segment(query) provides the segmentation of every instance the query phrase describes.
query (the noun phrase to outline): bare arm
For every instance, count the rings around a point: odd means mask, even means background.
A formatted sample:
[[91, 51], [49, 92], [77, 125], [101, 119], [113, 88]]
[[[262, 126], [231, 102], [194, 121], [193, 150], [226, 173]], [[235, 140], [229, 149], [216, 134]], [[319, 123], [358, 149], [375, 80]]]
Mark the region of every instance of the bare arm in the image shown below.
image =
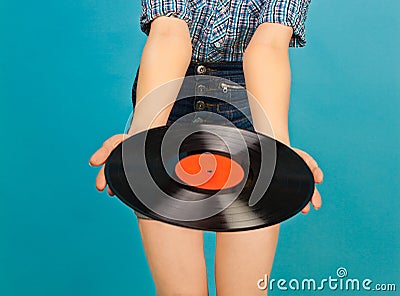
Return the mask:
[[[292, 28], [280, 24], [266, 23], [262, 23], [256, 30], [244, 53], [243, 60], [243, 66], [247, 89], [252, 94], [267, 116], [273, 129], [274, 137], [288, 145], [290, 144], [288, 128], [288, 114], [290, 95], [290, 90], [291, 76], [288, 52], [289, 42], [292, 35]], [[256, 106], [255, 101], [249, 98], [250, 107], [253, 117], [253, 121], [256, 131], [269, 135], [270, 131], [269, 125]]]
[[[165, 125], [175, 100], [178, 94], [191, 59], [192, 53], [192, 48], [190, 35], [188, 26], [184, 20], [172, 17], [161, 16], [153, 20], [148, 38], [142, 53], [138, 78], [136, 97], [136, 106], [130, 129], [129, 134], [133, 134], [154, 127]], [[164, 110], [158, 116], [157, 115], [160, 110]], [[167, 84], [160, 88], [162, 84]], [[155, 122], [151, 122], [154, 118]]]
[[[243, 59], [243, 66], [246, 83], [246, 87], [252, 96], [249, 97], [249, 102], [252, 114], [254, 127], [256, 131], [269, 135], [290, 146], [290, 142], [288, 126], [288, 114], [289, 108], [291, 76], [289, 58], [288, 52], [289, 42], [292, 35], [292, 28], [284, 25], [271, 23], [262, 23], [257, 29], [247, 47]], [[313, 172], [315, 182], [320, 184], [323, 180], [323, 174], [316, 162], [310, 155], [299, 149], [293, 148], [305, 161]], [[319, 209], [322, 204], [321, 197], [316, 187], [311, 202], [315, 209]], [[308, 213], [311, 207], [308, 204], [301, 212]], [[267, 115], [269, 122], [265, 120], [263, 112]], [[271, 134], [270, 124], [274, 133]], [[262, 106], [259, 109], [257, 105]], [[253, 95], [255, 99], [251, 99]]]

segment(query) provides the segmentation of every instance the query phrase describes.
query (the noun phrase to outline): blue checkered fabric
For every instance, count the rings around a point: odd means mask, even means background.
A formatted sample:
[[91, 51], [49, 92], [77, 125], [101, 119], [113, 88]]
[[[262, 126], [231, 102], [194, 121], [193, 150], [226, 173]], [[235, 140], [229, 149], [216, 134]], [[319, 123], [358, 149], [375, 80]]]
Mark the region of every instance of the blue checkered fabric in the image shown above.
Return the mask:
[[191, 36], [193, 48], [192, 62], [241, 61], [244, 51], [259, 24], [267, 22], [284, 24], [293, 28], [293, 35], [290, 41], [289, 47], [302, 47], [306, 45], [305, 30], [305, 22], [309, 5], [312, 0], [194, 0], [142, 0], [142, 9], [140, 17], [140, 28], [148, 36], [151, 21], [159, 16], [173, 16], [185, 20], [188, 25]]

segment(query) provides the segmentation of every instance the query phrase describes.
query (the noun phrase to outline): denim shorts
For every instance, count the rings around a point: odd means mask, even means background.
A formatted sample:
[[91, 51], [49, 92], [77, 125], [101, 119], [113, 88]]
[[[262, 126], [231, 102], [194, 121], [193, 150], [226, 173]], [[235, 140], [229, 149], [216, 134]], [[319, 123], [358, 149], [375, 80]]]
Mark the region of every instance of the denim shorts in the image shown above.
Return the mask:
[[[185, 76], [194, 76], [193, 81], [197, 82], [189, 84], [197, 89], [193, 91], [193, 96], [186, 97], [178, 95], [178, 97], [183, 99], [176, 100], [170, 114], [167, 123], [167, 127], [184, 115], [192, 114], [195, 116], [184, 116], [193, 122], [209, 124], [232, 124], [236, 127], [249, 130], [254, 131], [246, 89], [243, 69], [241, 61], [223, 62], [195, 62], [191, 61]], [[132, 89], [132, 102], [134, 107], [136, 103], [136, 90], [139, 68], [139, 64]], [[140, 213], [134, 210], [137, 218], [148, 219], [152, 219]], [[221, 116], [210, 116], [210, 112], [216, 114]], [[220, 81], [211, 76], [221, 77]], [[217, 119], [222, 117], [222, 121]]]

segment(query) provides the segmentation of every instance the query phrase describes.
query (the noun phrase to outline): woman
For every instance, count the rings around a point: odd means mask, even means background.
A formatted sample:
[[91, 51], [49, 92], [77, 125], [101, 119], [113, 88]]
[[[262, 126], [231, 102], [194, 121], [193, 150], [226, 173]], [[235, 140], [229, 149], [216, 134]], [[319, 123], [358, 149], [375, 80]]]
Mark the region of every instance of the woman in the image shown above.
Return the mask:
[[[229, 79], [245, 87], [255, 98], [268, 118], [276, 139], [290, 146], [288, 127], [288, 114], [291, 78], [288, 51], [289, 46], [300, 47], [305, 45], [304, 24], [310, 0], [214, 0], [210, 1], [194, 0], [142, 0], [141, 30], [148, 35], [133, 88], [133, 103], [136, 107], [129, 131], [130, 135], [152, 127], [169, 125], [183, 115], [197, 111], [217, 112], [221, 110], [229, 111], [219, 113], [237, 126], [269, 134], [269, 127], [256, 112], [255, 103], [250, 103], [253, 124], [244, 117], [249, 103], [240, 110], [216, 99], [203, 97], [180, 100], [164, 109], [149, 126], [144, 123], [152, 107], [155, 113], [162, 109], [163, 105], [152, 91], [169, 82], [170, 87], [162, 91], [173, 100], [177, 97], [183, 77], [191, 75], [212, 75]], [[206, 267], [203, 250], [203, 232], [174, 226], [150, 219], [140, 213], [136, 213], [144, 247], [158, 295], [208, 295]], [[215, 272], [217, 295], [267, 295], [256, 286], [258, 280], [271, 272], [279, 231], [279, 224], [273, 226], [250, 231], [216, 234]], [[91, 157], [90, 164], [98, 166], [103, 165], [110, 153], [127, 135], [114, 135]], [[305, 152], [294, 149], [306, 161], [313, 173], [317, 183], [322, 182], [323, 175], [315, 161]], [[97, 190], [103, 190], [107, 187], [102, 166], [96, 181]], [[321, 205], [321, 197], [316, 189], [311, 202], [317, 210]], [[138, 104], [144, 97], [153, 104]], [[306, 213], [311, 209], [308, 204], [301, 212]], [[108, 189], [109, 195], [114, 194]]]

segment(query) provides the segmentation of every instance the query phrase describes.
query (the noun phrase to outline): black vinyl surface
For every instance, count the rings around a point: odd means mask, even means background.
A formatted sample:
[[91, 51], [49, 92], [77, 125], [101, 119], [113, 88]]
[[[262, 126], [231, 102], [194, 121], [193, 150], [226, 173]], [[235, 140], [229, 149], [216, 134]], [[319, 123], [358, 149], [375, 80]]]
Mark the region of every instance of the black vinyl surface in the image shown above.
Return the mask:
[[[196, 229], [220, 232], [249, 230], [274, 225], [292, 217], [300, 211], [310, 200], [313, 194], [315, 186], [312, 173], [300, 156], [286, 145], [270, 137], [247, 130], [220, 125], [196, 124], [195, 132], [186, 137], [179, 147], [179, 152], [167, 148], [164, 157], [168, 166], [163, 165], [161, 157], [161, 145], [169, 127], [165, 126], [156, 128], [131, 136], [115, 148], [108, 159], [105, 166], [105, 174], [108, 185], [118, 198], [129, 207], [154, 219], [175, 225]], [[178, 160], [188, 155], [207, 152], [227, 156], [246, 167], [245, 178], [235, 187], [218, 191], [201, 189], [178, 182], [175, 177], [173, 169]], [[202, 213], [206, 216], [220, 206], [222, 210], [213, 216], [198, 220], [182, 220], [169, 218], [160, 214], [145, 205], [140, 201], [154, 195], [154, 191], [147, 186], [145, 174], [147, 169], [156, 186], [166, 194], [174, 199], [182, 201], [203, 201], [213, 195], [217, 196], [214, 203], [200, 203], [203, 207], [199, 208], [199, 203], [194, 208], [194, 203], [186, 203], [182, 206], [177, 207], [171, 200], [160, 195], [156, 207], [166, 213], [177, 214], [183, 213], [187, 217], [196, 216]], [[274, 164], [271, 176], [271, 181], [265, 192], [254, 205], [249, 206], [249, 197], [259, 176], [261, 167], [261, 145], [267, 146], [267, 165]], [[176, 143], [189, 130], [195, 127], [191, 124], [178, 124], [173, 132], [168, 134], [172, 143]], [[140, 199], [134, 192], [142, 192]], [[228, 200], [233, 200], [228, 206], [225, 205]], [[238, 134], [242, 136], [243, 141], [238, 139]], [[139, 188], [139, 190], [132, 190], [132, 186]]]

